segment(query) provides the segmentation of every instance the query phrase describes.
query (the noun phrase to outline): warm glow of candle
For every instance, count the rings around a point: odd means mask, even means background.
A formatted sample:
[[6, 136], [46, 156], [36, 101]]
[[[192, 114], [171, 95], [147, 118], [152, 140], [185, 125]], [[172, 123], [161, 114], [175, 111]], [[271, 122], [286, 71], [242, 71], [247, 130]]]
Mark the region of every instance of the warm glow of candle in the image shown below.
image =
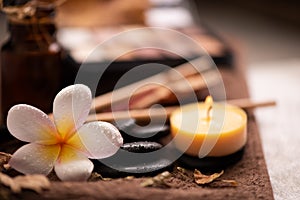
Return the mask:
[[214, 103], [212, 97], [208, 96], [204, 102], [200, 103], [185, 105], [173, 112], [170, 118], [171, 130], [176, 147], [187, 154], [194, 156], [223, 156], [231, 154], [241, 149], [245, 145], [247, 136], [246, 128], [247, 122], [247, 117], [245, 112], [241, 109], [235, 106], [226, 104]]

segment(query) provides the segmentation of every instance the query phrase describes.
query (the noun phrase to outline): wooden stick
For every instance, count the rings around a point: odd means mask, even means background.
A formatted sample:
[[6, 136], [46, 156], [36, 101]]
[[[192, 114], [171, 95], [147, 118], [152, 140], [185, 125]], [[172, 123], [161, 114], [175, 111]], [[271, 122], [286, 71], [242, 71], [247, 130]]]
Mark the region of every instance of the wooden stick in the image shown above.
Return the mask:
[[[149, 90], [159, 87], [159, 85], [164, 85], [171, 82], [177, 81], [183, 78], [199, 73], [198, 70], [202, 71], [206, 70], [211, 69], [210, 59], [209, 61], [206, 57], [201, 57], [181, 65], [172, 69], [175, 69], [162, 72], [156, 75], [150, 77], [113, 91], [99, 96], [94, 98], [91, 110], [99, 111], [102, 109], [109, 107], [113, 103], [117, 103], [133, 97], [142, 93]], [[194, 66], [198, 67], [196, 70]]]
[[146, 109], [133, 110], [125, 111], [108, 112], [95, 114], [89, 115], [87, 121], [97, 121], [95, 120], [107, 121], [112, 122], [110, 121], [125, 119], [133, 118], [139, 121], [145, 121], [151, 118], [154, 119], [164, 119], [168, 118], [173, 111], [178, 108], [176, 105], [175, 107], [171, 107]]
[[[170, 114], [176, 109], [180, 107], [179, 106], [175, 106], [173, 107], [164, 107], [147, 109], [131, 110], [127, 111], [107, 112], [103, 113], [93, 114], [89, 116], [87, 121], [93, 121], [97, 120], [106, 121], [112, 121], [116, 120], [133, 118], [139, 121], [143, 121], [151, 119], [164, 119], [169, 118]], [[261, 107], [271, 106], [275, 106], [277, 102], [273, 101], [269, 101], [253, 102], [249, 99], [237, 99], [233, 100], [229, 100], [225, 103], [230, 104], [238, 106], [244, 109], [251, 109]]]
[[[207, 76], [205, 81], [202, 77], [202, 75], [193, 75], [181, 80], [171, 83], [166, 86], [161, 86], [156, 88], [152, 91], [140, 98], [129, 107], [132, 109], [140, 109], [149, 107], [154, 104], [157, 103], [161, 102], [163, 100], [167, 100], [168, 103], [174, 103], [173, 100], [175, 99], [176, 100], [178, 96], [184, 97], [201, 90], [202, 89], [207, 88], [207, 85], [211, 86], [217, 84], [219, 81], [218, 76], [213, 75], [211, 76]], [[176, 95], [175, 98], [171, 97], [175, 95]]]
[[235, 105], [244, 109], [251, 109], [261, 107], [275, 106], [276, 105], [276, 101], [272, 100], [267, 101], [253, 102], [252, 100], [248, 99], [235, 99], [231, 100], [228, 100], [227, 103], [230, 104]]

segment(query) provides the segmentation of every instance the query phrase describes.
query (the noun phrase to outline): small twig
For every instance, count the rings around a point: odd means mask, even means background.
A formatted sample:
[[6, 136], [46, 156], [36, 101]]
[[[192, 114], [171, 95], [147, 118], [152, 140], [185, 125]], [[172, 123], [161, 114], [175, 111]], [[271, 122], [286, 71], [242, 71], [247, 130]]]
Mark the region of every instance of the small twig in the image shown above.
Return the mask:
[[[163, 107], [147, 109], [127, 110], [127, 111], [105, 112], [104, 113], [92, 114], [89, 116], [87, 121], [94, 121], [98, 120], [105, 121], [112, 121], [116, 120], [133, 118], [139, 121], [145, 121], [151, 119], [168, 119], [172, 112], [177, 109], [179, 108], [179, 106], [176, 106], [172, 107]], [[272, 106], [276, 105], [276, 101], [270, 101], [252, 102], [251, 100], [247, 99], [238, 99], [234, 100], [230, 100], [225, 103], [236, 105], [244, 109], [251, 109], [261, 107]]]
[[238, 182], [234, 180], [229, 180], [223, 179], [219, 181], [221, 181], [221, 182], [230, 184], [230, 186], [238, 186]]
[[[165, 85], [181, 80], [185, 78], [199, 73], [212, 68], [209, 60], [205, 57], [201, 57], [187, 63], [180, 65], [176, 67], [171, 70], [165, 71], [150, 77], [121, 88], [117, 89], [112, 92], [107, 93], [94, 98], [92, 107], [91, 108], [92, 110], [99, 111], [109, 107], [111, 105], [122, 102], [122, 101], [127, 100], [145, 92], [149, 91], [156, 88], [160, 87], [160, 85]], [[198, 70], [193, 66], [197, 66], [199, 68]]]
[[165, 119], [169, 118], [170, 114], [178, 107], [166, 107], [164, 108], [159, 108], [145, 109], [137, 110], [123, 111], [109, 112], [94, 114], [89, 115], [87, 121], [98, 121], [96, 120], [104, 121], [108, 121], [110, 122], [116, 120], [133, 118], [139, 121], [146, 121], [150, 119]]

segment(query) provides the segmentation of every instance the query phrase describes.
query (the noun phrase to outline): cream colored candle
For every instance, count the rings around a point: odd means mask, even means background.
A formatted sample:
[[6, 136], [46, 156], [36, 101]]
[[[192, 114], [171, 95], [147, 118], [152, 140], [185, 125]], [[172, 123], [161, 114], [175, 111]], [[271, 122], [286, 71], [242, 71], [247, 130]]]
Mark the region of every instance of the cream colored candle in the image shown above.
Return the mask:
[[218, 103], [214, 103], [211, 97], [209, 95], [204, 103], [189, 104], [181, 107], [173, 112], [170, 117], [171, 133], [174, 139], [175, 145], [179, 150], [189, 155], [202, 157], [209, 156], [225, 156], [234, 153], [242, 148], [246, 144], [247, 136], [247, 116], [245, 112], [238, 107], [231, 105]]

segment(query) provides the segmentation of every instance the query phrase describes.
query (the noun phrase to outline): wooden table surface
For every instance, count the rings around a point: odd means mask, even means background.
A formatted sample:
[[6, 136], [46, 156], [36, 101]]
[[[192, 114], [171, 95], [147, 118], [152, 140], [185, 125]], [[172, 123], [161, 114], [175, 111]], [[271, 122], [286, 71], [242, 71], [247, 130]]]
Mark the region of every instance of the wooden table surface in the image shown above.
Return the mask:
[[300, 177], [299, 173], [300, 165], [299, 157], [300, 153], [300, 134], [299, 130], [300, 116], [299, 112], [300, 108], [300, 59], [291, 59], [287, 60], [275, 61], [253, 65], [248, 68], [248, 83], [252, 99], [274, 99], [278, 102], [276, 107], [258, 109], [255, 111], [262, 141], [263, 148], [268, 170], [273, 188], [275, 199], [282, 200], [291, 199], [300, 199]]

